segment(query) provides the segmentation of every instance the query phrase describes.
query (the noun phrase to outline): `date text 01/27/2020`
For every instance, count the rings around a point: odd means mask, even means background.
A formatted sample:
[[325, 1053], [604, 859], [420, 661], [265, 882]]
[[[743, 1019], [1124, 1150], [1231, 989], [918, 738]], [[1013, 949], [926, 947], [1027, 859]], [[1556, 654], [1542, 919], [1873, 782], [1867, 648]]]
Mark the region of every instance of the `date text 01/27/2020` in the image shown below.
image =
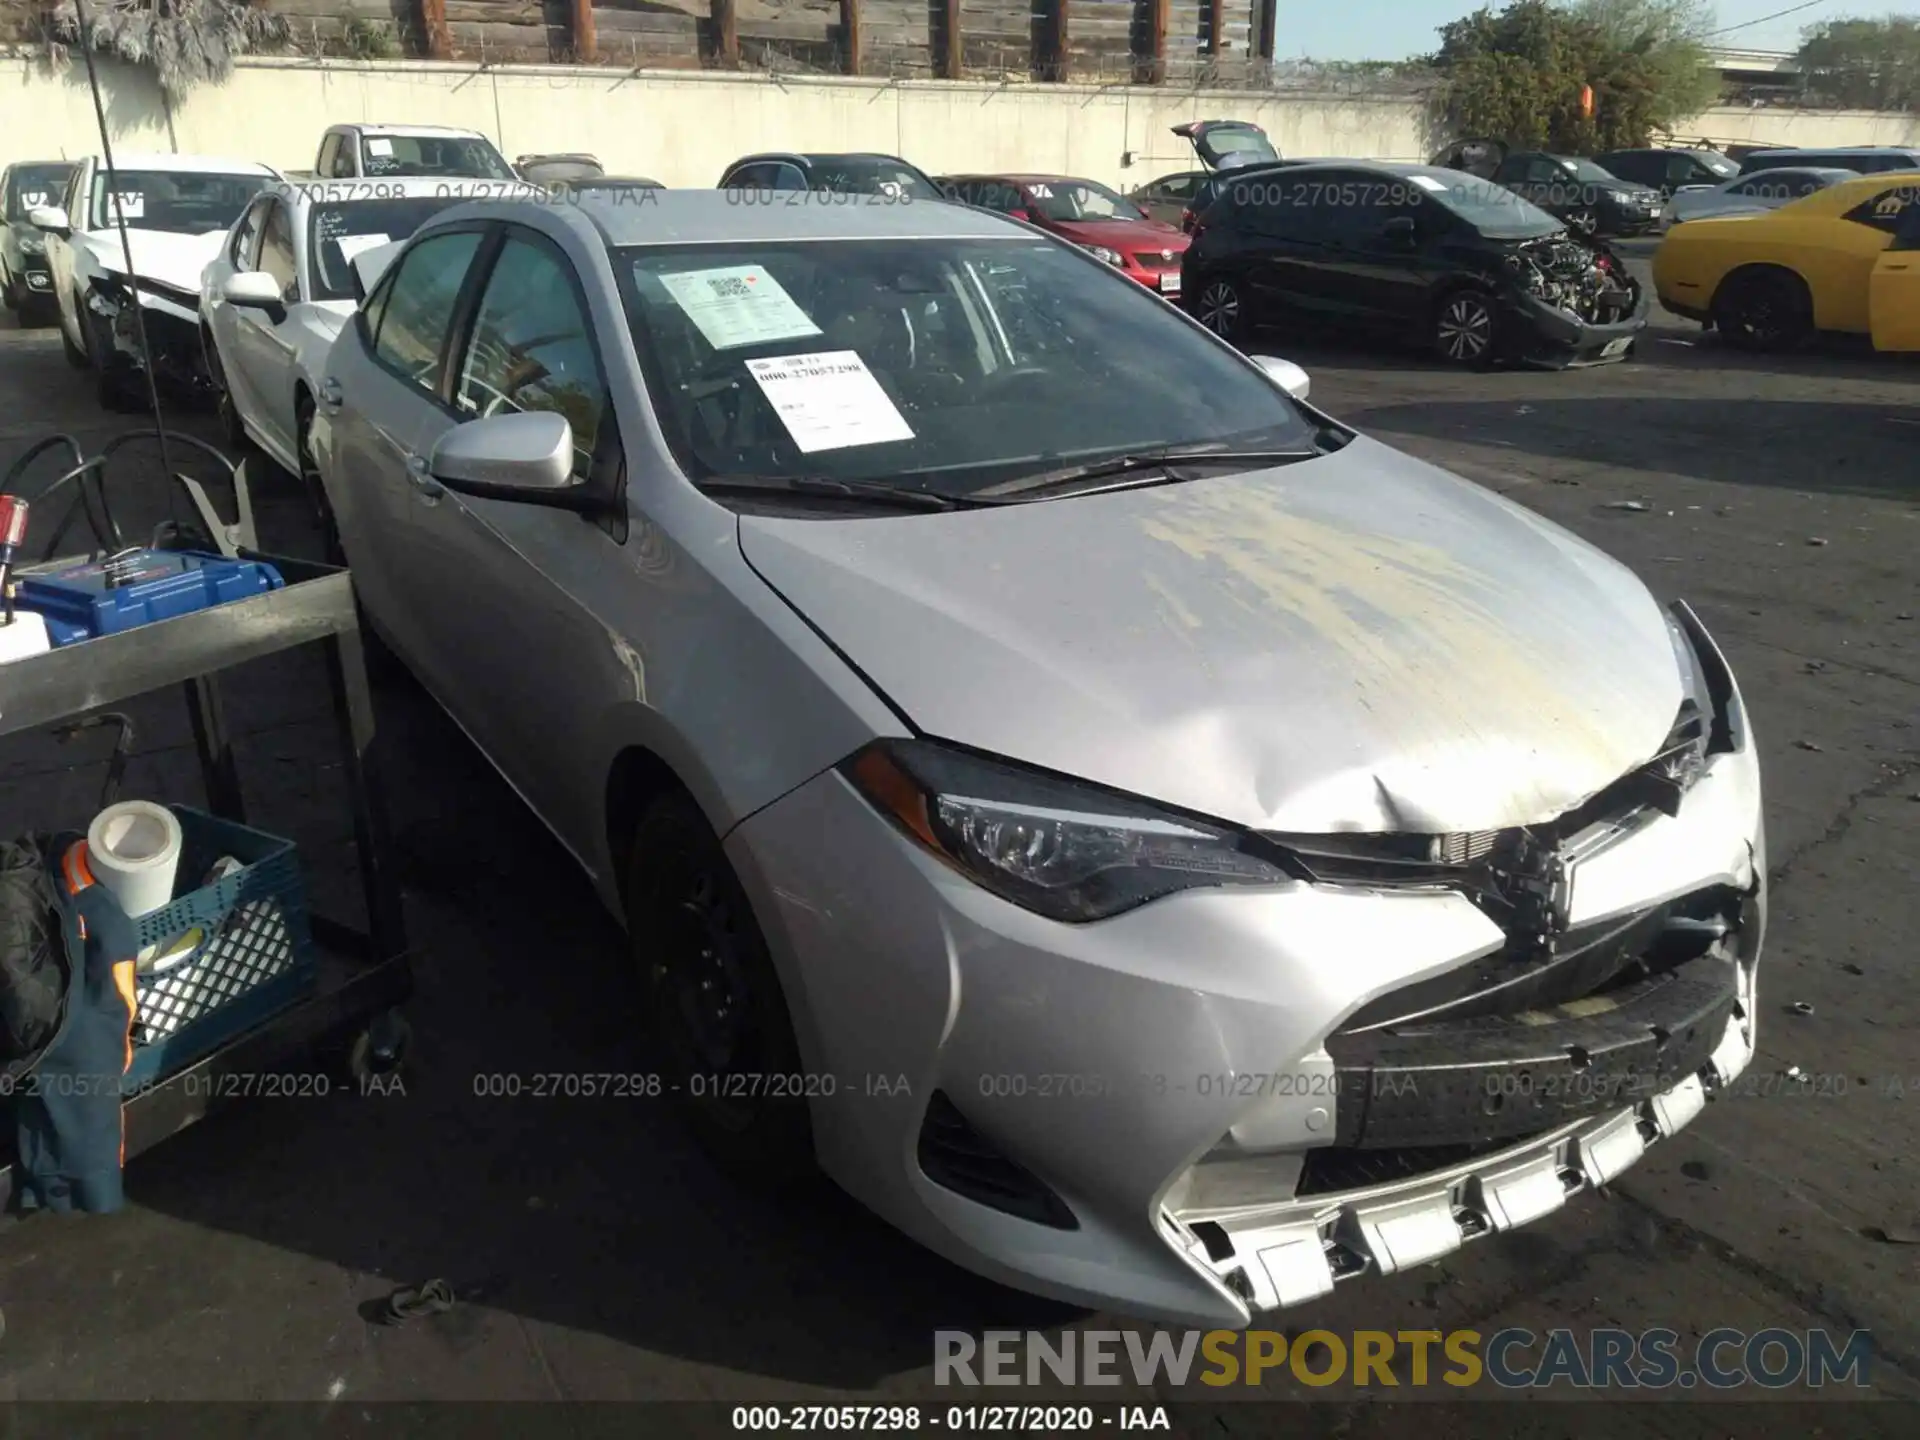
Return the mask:
[[734, 1406], [730, 1426], [735, 1431], [811, 1432], [868, 1431], [883, 1433], [918, 1433], [924, 1429], [964, 1432], [972, 1431], [1055, 1434], [1101, 1430], [1171, 1430], [1171, 1421], [1165, 1406], [1124, 1405], [1112, 1407], [1079, 1405], [997, 1404], [963, 1405], [924, 1409], [915, 1405], [856, 1405]]

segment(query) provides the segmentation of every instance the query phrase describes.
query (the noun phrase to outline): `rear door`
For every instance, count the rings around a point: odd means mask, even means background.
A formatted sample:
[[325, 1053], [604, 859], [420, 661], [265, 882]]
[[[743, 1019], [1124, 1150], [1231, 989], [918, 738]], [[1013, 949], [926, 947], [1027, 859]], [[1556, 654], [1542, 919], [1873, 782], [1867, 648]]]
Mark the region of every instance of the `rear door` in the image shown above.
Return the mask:
[[1920, 352], [1920, 198], [1911, 198], [1905, 205], [1890, 246], [1878, 257], [1870, 281], [1868, 305], [1871, 337], [1876, 350], [1894, 352]]
[[1335, 247], [1336, 198], [1332, 186], [1336, 172], [1264, 173], [1240, 179], [1222, 179], [1219, 189], [1236, 197], [1236, 210], [1243, 216], [1248, 248], [1243, 267], [1256, 316], [1274, 319], [1324, 317], [1347, 309], [1335, 268], [1344, 255]]
[[[1368, 327], [1404, 330], [1417, 327], [1425, 317], [1432, 262], [1428, 251], [1440, 207], [1423, 202], [1410, 182], [1357, 172], [1338, 172], [1330, 176], [1321, 202], [1328, 259], [1315, 284], [1323, 288], [1328, 313]], [[1412, 219], [1417, 229], [1412, 243], [1388, 236], [1387, 225], [1395, 219]]]
[[1229, 120], [1190, 121], [1173, 127], [1173, 133], [1189, 140], [1202, 163], [1210, 169], [1224, 170], [1252, 163], [1270, 162], [1281, 158], [1262, 128], [1250, 122]]
[[476, 227], [432, 232], [399, 255], [331, 352], [322, 385], [323, 464], [327, 492], [361, 597], [389, 640], [436, 695], [444, 695], [446, 658], [432, 656], [421, 614], [416, 514], [436, 500], [423, 457], [458, 416], [448, 395], [447, 370], [456, 316], [487, 231]]

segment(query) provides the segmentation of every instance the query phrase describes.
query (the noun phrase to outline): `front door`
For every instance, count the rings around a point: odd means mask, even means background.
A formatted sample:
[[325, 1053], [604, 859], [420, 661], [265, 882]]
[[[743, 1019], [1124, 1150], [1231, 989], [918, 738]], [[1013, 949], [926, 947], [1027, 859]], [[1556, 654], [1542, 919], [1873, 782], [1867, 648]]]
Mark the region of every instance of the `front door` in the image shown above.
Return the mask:
[[[229, 386], [241, 386], [245, 414], [252, 422], [265, 449], [285, 467], [298, 471], [292, 412], [293, 343], [286, 329], [290, 322], [283, 311], [278, 317], [258, 306], [224, 306], [232, 336], [231, 354], [234, 360], [227, 377]], [[280, 287], [283, 306], [293, 306], [299, 299], [289, 205], [278, 199], [268, 198], [261, 213], [261, 233], [249, 267], [272, 277]]]
[[1878, 257], [1870, 279], [1869, 316], [1872, 341], [1876, 350], [1894, 352], [1920, 352], [1920, 201], [1906, 204], [1890, 246]]
[[[585, 596], [620, 594], [631, 581], [621, 546], [623, 527], [603, 527], [566, 511], [446, 492], [414, 509], [411, 602], [424, 644], [434, 655], [460, 658], [448, 671], [439, 697], [533, 808], [574, 844], [598, 798], [579, 789], [593, 780], [580, 762], [598, 720], [566, 699], [613, 664], [614, 649]], [[459, 421], [529, 411], [557, 411], [570, 422], [576, 454], [575, 473], [582, 480], [622, 463], [594, 326], [573, 266], [556, 243], [530, 229], [510, 228], [480, 292], [465, 350], [452, 364], [452, 407]]]

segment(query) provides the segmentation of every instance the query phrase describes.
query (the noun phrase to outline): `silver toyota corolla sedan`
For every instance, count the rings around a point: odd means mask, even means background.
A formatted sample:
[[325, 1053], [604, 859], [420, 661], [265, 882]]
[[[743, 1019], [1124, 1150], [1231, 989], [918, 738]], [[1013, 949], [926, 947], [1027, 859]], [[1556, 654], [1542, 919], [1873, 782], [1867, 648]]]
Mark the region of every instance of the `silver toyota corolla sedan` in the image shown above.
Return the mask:
[[1684, 603], [1665, 609], [1626, 568], [1520, 506], [1355, 433], [1295, 396], [1299, 375], [1249, 360], [1081, 250], [975, 209], [858, 197], [667, 191], [647, 205], [485, 202], [443, 212], [392, 257], [331, 355], [314, 445], [344, 547], [376, 627], [574, 854], [627, 925], [656, 1033], [642, 1061], [720, 1160], [777, 1184], [820, 1167], [884, 1218], [963, 1266], [1040, 1292], [1176, 1323], [1230, 1326], [1529, 1222], [1610, 1180], [1695, 1116], [1751, 1059], [1766, 873], [1759, 773], [1740, 693], [1720, 651]]

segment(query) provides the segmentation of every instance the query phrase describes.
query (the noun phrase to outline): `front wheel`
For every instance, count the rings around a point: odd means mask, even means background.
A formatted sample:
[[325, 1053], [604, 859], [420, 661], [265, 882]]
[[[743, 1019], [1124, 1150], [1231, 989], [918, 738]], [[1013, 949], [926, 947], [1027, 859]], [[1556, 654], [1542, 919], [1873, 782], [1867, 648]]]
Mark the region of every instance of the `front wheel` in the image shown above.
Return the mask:
[[1466, 367], [1478, 367], [1490, 364], [1496, 355], [1499, 328], [1497, 312], [1491, 297], [1479, 291], [1461, 290], [1447, 296], [1441, 303], [1436, 321], [1433, 344], [1438, 357], [1449, 364]]
[[225, 446], [237, 456], [246, 457], [254, 449], [233, 399], [215, 339], [208, 327], [203, 326], [201, 333], [205, 366], [214, 393], [217, 421]]
[[1203, 282], [1194, 300], [1194, 313], [1199, 322], [1222, 339], [1236, 344], [1244, 337], [1247, 327], [1246, 304], [1237, 287], [1230, 280], [1215, 278]]
[[1596, 235], [1599, 229], [1599, 218], [1593, 210], [1579, 209], [1568, 214], [1564, 222], [1571, 231], [1583, 237], [1591, 238]]
[[1814, 332], [1811, 301], [1804, 283], [1796, 276], [1776, 271], [1761, 271], [1733, 277], [1716, 293], [1712, 308], [1714, 327], [1732, 349], [1755, 352], [1786, 351], [1805, 343]]
[[805, 1080], [782, 988], [744, 890], [700, 809], [684, 793], [671, 792], [650, 805], [637, 827], [627, 881], [627, 923], [646, 1003], [648, 1026], [664, 1082], [695, 1138], [723, 1169], [764, 1183], [789, 1184], [808, 1181], [816, 1172]]

